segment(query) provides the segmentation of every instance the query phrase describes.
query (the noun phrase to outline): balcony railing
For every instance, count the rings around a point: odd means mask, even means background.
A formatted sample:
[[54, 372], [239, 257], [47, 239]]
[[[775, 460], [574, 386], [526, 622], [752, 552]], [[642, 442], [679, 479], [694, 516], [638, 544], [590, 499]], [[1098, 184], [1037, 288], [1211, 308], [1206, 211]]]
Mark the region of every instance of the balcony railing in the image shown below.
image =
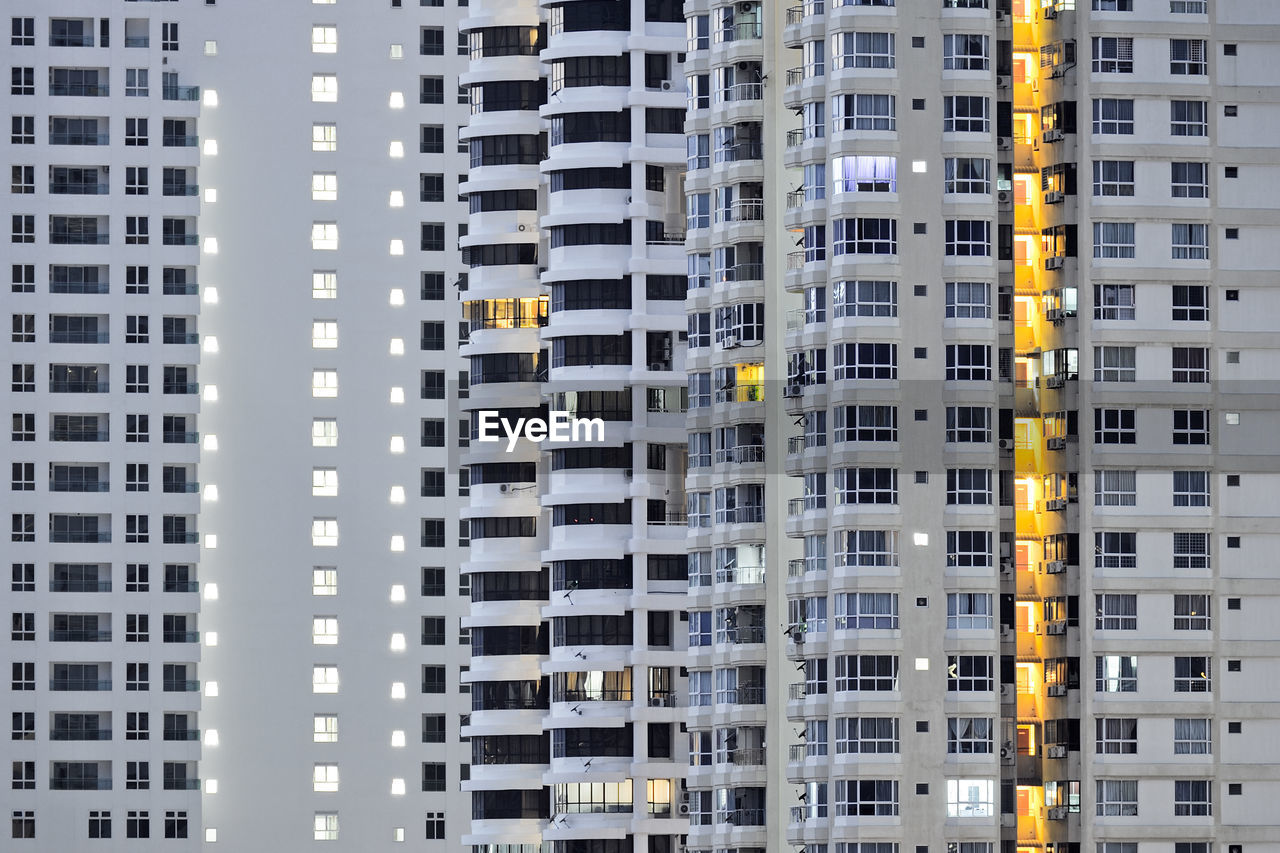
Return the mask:
[[665, 232], [660, 235], [655, 234], [649, 237], [645, 240], [648, 245], [684, 245], [686, 236], [685, 232]]
[[198, 442], [198, 432], [183, 432], [167, 431], [163, 433], [163, 443], [174, 443], [193, 444]]
[[58, 145], [103, 146], [109, 145], [109, 133], [94, 134], [63, 132], [49, 132], [49, 145]]
[[717, 822], [731, 824], [737, 826], [765, 826], [765, 809], [738, 809], [722, 812], [717, 812]]
[[49, 583], [49, 590], [53, 592], [109, 592], [113, 589], [111, 581], [87, 580], [57, 580], [51, 579]]
[[198, 234], [176, 233], [169, 233], [162, 236], [162, 244], [170, 246], [193, 246], [198, 244]]
[[96, 493], [109, 491], [109, 481], [55, 480], [50, 482], [49, 488], [50, 492], [75, 492]]
[[164, 531], [162, 535], [162, 541], [166, 544], [196, 544], [198, 541], [198, 533], [195, 531]]
[[194, 295], [198, 293], [198, 284], [194, 282], [164, 282], [162, 286], [162, 295]]
[[163, 739], [166, 741], [195, 741], [199, 740], [200, 733], [199, 729], [176, 729], [166, 728], [163, 732]]
[[49, 237], [49, 243], [60, 245], [107, 245], [109, 241], [109, 233], [51, 231]]
[[94, 39], [92, 34], [66, 34], [54, 35], [50, 34], [49, 45], [56, 47], [68, 46], [75, 47], [94, 47]]
[[50, 343], [90, 344], [109, 343], [109, 333], [105, 331], [97, 331], [78, 330], [74, 331], [50, 331]]
[[168, 394], [198, 394], [198, 383], [167, 382], [163, 384], [163, 393]]
[[688, 521], [688, 517], [687, 512], [681, 511], [674, 511], [668, 510], [662, 517], [656, 518], [648, 518], [647, 523], [651, 525], [661, 525], [680, 526], [687, 525]]
[[200, 95], [200, 86], [165, 86], [163, 89], [163, 100], [195, 101], [199, 99]]
[[164, 680], [162, 689], [166, 692], [197, 692], [200, 688], [200, 682], [197, 680]]
[[145, 48], [149, 47], [149, 36], [126, 36], [124, 40], [124, 46], [128, 48]]
[[752, 686], [739, 687], [736, 691], [736, 697], [732, 700], [735, 704], [744, 705], [763, 705], [765, 702], [765, 697], [766, 691], [764, 686]]
[[806, 682], [795, 682], [790, 684], [788, 690], [788, 698], [791, 700], [801, 700], [806, 698], [808, 694], [806, 687]]
[[75, 282], [65, 282], [51, 281], [49, 285], [49, 292], [57, 294], [104, 294], [109, 293], [109, 281]]
[[163, 184], [163, 196], [195, 196], [199, 194], [198, 185], [194, 184]]
[[797, 270], [802, 269], [806, 261], [806, 250], [796, 250], [788, 253], [786, 257], [786, 268], [789, 270]]
[[50, 95], [57, 96], [100, 97], [105, 97], [109, 95], [109, 88], [108, 84], [86, 83], [55, 83], [50, 85]]
[[795, 67], [786, 70], [785, 79], [785, 84], [787, 87], [800, 85], [805, 78], [805, 67]]
[[163, 586], [163, 591], [167, 593], [189, 593], [198, 591], [198, 582], [194, 581], [189, 581], [165, 580]]
[[103, 692], [112, 690], [112, 680], [52, 678], [50, 684], [50, 691], [86, 691]]
[[752, 383], [748, 384], [740, 384], [715, 390], [715, 401], [719, 403], [738, 402], [738, 403], [761, 402], [765, 400], [763, 384]]
[[109, 393], [109, 383], [104, 381], [75, 381], [51, 380], [49, 384], [49, 392], [54, 393]]
[[762, 99], [763, 84], [755, 82], [733, 84], [721, 91], [721, 100], [725, 102], [757, 101]]
[[111, 531], [51, 531], [49, 537], [50, 543], [106, 543], [111, 542]]
[[741, 263], [736, 265], [727, 271], [731, 273], [730, 280], [737, 282], [750, 281], [758, 281], [763, 280], [763, 269], [764, 265], [761, 263]]
[[715, 451], [715, 462], [720, 463], [730, 462], [739, 464], [763, 462], [765, 458], [765, 449], [763, 445], [739, 445], [739, 446]]
[[739, 199], [734, 201], [731, 210], [732, 221], [738, 222], [745, 221], [764, 221], [764, 199]]
[[174, 482], [170, 481], [163, 484], [163, 493], [169, 493], [190, 494], [199, 492], [199, 483], [192, 481], [182, 481]]
[[105, 195], [109, 193], [109, 185], [105, 183], [71, 182], [50, 183], [49, 194], [80, 195]]
[[765, 642], [765, 627], [760, 625], [742, 626], [728, 630], [726, 634], [730, 643], [735, 645], [760, 644]]
[[102, 442], [109, 441], [109, 431], [58, 430], [50, 430], [49, 435], [50, 441], [89, 442]]
[[765, 765], [766, 751], [764, 747], [757, 747], [753, 748], [741, 748], [730, 751], [728, 754], [729, 763], [736, 766], [761, 766]]
[[58, 728], [50, 730], [50, 740], [59, 741], [93, 741], [112, 740], [112, 730], [108, 728], [88, 729]]
[[51, 629], [49, 633], [49, 640], [55, 642], [110, 642], [112, 638], [112, 632], [108, 630], [63, 630]]
[[111, 790], [112, 782], [111, 777], [98, 778], [70, 779], [53, 777], [49, 781], [49, 790], [78, 790], [82, 791], [97, 790]]
[[166, 790], [197, 790], [199, 787], [199, 778], [165, 778], [163, 782], [163, 788]]
[[175, 135], [167, 134], [163, 136], [162, 142], [164, 147], [194, 147], [198, 145], [198, 135]]
[[199, 633], [195, 631], [165, 631], [163, 634], [163, 642], [168, 643], [195, 643], [199, 641]]
[[182, 345], [191, 344], [196, 344], [199, 342], [198, 333], [194, 332], [167, 332], [163, 334], [162, 341], [165, 344], [178, 344]]
[[761, 160], [763, 156], [763, 146], [761, 141], [756, 140], [737, 143], [725, 148], [725, 162], [739, 162]]

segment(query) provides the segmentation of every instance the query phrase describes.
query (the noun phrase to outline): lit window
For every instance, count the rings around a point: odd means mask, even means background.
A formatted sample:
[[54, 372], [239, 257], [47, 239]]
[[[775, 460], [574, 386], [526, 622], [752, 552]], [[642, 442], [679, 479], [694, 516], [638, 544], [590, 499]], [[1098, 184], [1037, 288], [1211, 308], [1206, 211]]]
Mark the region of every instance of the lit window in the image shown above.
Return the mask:
[[338, 543], [338, 523], [336, 519], [315, 518], [312, 523], [312, 542], [314, 547], [336, 547]]
[[331, 152], [337, 150], [337, 129], [335, 123], [314, 123], [313, 128], [313, 151], [322, 152]]
[[406, 744], [405, 732], [402, 730], [394, 730], [391, 735], [391, 746], [394, 748], [403, 748]]
[[402, 141], [392, 141], [389, 146], [389, 156], [392, 158], [404, 158], [404, 146]]
[[336, 468], [313, 468], [313, 475], [312, 490], [313, 496], [338, 496], [338, 474]]
[[322, 596], [333, 596], [337, 594], [337, 569], [333, 567], [313, 567], [313, 595]]
[[389, 100], [389, 107], [392, 109], [403, 109], [405, 104], [404, 96], [402, 92], [394, 91], [390, 93]]
[[312, 249], [317, 250], [336, 250], [338, 246], [338, 227], [336, 222], [313, 222], [311, 235]]
[[211, 107], [216, 107], [219, 103], [219, 99], [217, 91], [213, 89], [207, 89], [203, 91], [202, 101], [204, 106]]
[[324, 75], [316, 74], [312, 76], [311, 89], [311, 99], [315, 102], [337, 102], [337, 75]]
[[399, 44], [391, 44], [389, 55], [392, 60], [399, 60], [403, 58], [403, 45]]
[[313, 370], [312, 387], [312, 397], [332, 398], [337, 396], [338, 390], [338, 376], [336, 370]]
[[[336, 841], [338, 837], [338, 814], [325, 812], [314, 814], [314, 826], [313, 839], [317, 841]], [[333, 0], [313, 0], [313, 2], [333, 2]]]
[[337, 792], [339, 785], [338, 764], [316, 763], [313, 769], [313, 792]]
[[206, 40], [204, 43], [204, 54], [207, 56], [213, 56], [217, 55], [217, 42], [214, 40]]
[[313, 693], [337, 693], [339, 685], [338, 668], [334, 666], [324, 665], [314, 665], [313, 670]]
[[988, 779], [948, 779], [947, 784], [947, 808], [949, 817], [965, 818], [970, 817], [986, 818], [994, 816], [994, 782]]
[[389, 206], [393, 208], [399, 208], [404, 206], [404, 196], [402, 191], [390, 191]]
[[338, 346], [338, 330], [337, 321], [319, 320], [313, 322], [312, 331], [312, 347], [319, 349], [332, 349]]
[[336, 645], [338, 641], [338, 622], [337, 617], [319, 616], [313, 618], [312, 632], [314, 645]]
[[406, 790], [405, 781], [403, 778], [393, 778], [391, 785], [391, 795], [400, 796], [404, 795]]
[[338, 715], [322, 714], [315, 714], [314, 721], [313, 742], [320, 743], [333, 743], [338, 741]]
[[406, 695], [405, 683], [401, 682], [393, 682], [391, 686], [391, 699], [404, 699]]
[[337, 447], [337, 420], [330, 418], [318, 418], [313, 420], [312, 439], [313, 447]]
[[319, 201], [337, 201], [337, 175], [333, 173], [312, 173], [312, 199]]
[[313, 286], [312, 299], [337, 299], [337, 273], [332, 271], [315, 271], [312, 278]]
[[337, 28], [333, 26], [313, 26], [311, 34], [311, 48], [313, 53], [337, 53]]

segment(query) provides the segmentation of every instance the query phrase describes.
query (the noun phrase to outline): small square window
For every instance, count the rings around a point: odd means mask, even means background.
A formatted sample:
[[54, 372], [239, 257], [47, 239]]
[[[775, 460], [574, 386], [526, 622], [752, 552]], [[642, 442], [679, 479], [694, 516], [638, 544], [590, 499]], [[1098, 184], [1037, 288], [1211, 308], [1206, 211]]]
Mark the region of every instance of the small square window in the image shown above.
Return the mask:
[[1227, 672], [1242, 672], [1242, 664], [1241, 660], [1236, 659], [1227, 661]]
[[926, 107], [926, 100], [922, 98], [916, 98], [912, 100], [912, 110], [924, 110]]
[[1226, 363], [1231, 364], [1240, 364], [1240, 351], [1226, 351]]
[[923, 422], [928, 420], [928, 411], [924, 409], [916, 409], [914, 412], [914, 421]]
[[921, 48], [925, 47], [925, 37], [921, 36], [913, 36], [911, 40], [911, 46], [914, 48]]
[[[1237, 536], [1227, 536], [1227, 548], [1237, 549], [1241, 547], [1241, 537]], [[1240, 599], [1229, 599], [1229, 609], [1239, 609], [1239, 603]], [[1230, 602], [1232, 601], [1236, 602], [1236, 607], [1234, 608], [1230, 607]]]
[[922, 297], [927, 296], [927, 285], [922, 284], [918, 284], [913, 286], [913, 294], [918, 297]]
[[928, 607], [928, 597], [916, 597], [916, 606], [921, 607]]
[[928, 484], [928, 471], [916, 471], [914, 479], [915, 483], [920, 484]]
[[1232, 240], [1239, 239], [1239, 228], [1232, 227], [1225, 229], [1225, 239]]
[[929, 787], [928, 783], [916, 783], [915, 790], [917, 795], [929, 795]]
[[916, 733], [927, 733], [929, 730], [929, 721], [916, 721]]
[[1239, 166], [1226, 166], [1224, 170], [1224, 177], [1231, 179], [1238, 178]]
[[1240, 486], [1240, 474], [1228, 474], [1226, 477], [1226, 486]]
[[914, 358], [919, 359], [927, 359], [927, 347], [915, 347], [914, 350]]
[[927, 223], [918, 222], [913, 224], [913, 234], [927, 234]]
[[1239, 289], [1227, 289], [1225, 292], [1224, 297], [1226, 301], [1239, 301]]
[[1234, 734], [1238, 734], [1242, 733], [1242, 721], [1229, 721], [1227, 725], [1228, 727], [1228, 733]]
[[1243, 793], [1242, 788], [1242, 783], [1228, 783], [1228, 795], [1240, 795]]
[[1224, 116], [1229, 117], [1236, 117], [1238, 114], [1238, 105], [1224, 105]]
[[1223, 44], [1223, 56], [1237, 56], [1237, 44], [1231, 43]]

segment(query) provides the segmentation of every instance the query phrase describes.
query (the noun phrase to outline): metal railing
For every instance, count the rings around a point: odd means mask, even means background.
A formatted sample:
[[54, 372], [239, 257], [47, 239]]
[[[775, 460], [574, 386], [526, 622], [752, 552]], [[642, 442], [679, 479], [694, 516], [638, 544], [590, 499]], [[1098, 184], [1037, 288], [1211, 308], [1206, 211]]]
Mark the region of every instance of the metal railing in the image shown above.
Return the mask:
[[163, 100], [197, 101], [200, 96], [200, 86], [180, 86], [167, 86], [163, 87]]
[[763, 92], [763, 84], [758, 82], [736, 83], [722, 90], [721, 100], [725, 102], [735, 102], [761, 100]]
[[108, 630], [66, 630], [50, 629], [49, 634], [49, 640], [55, 642], [110, 642], [112, 638], [112, 632]]
[[100, 442], [109, 441], [109, 431], [84, 430], [49, 430], [49, 441], [90, 442]]
[[763, 280], [763, 263], [740, 263], [729, 269], [732, 273], [730, 280], [737, 282]]
[[93, 691], [97, 692], [110, 691], [112, 687], [112, 680], [57, 678], [51, 678], [50, 683], [50, 691]]
[[105, 183], [93, 182], [58, 182], [51, 183], [49, 188], [50, 194], [85, 195], [104, 195], [109, 193], [109, 185]]
[[49, 145], [69, 145], [104, 146], [109, 144], [109, 134], [104, 133], [98, 134], [63, 132], [51, 132], [49, 136]]
[[102, 97], [109, 96], [109, 88], [108, 84], [84, 83], [52, 83], [50, 87], [49, 94], [55, 96]]
[[167, 134], [162, 137], [162, 144], [166, 147], [194, 147], [198, 145], [198, 135], [189, 135]]
[[733, 202], [731, 209], [731, 221], [739, 222], [744, 221], [764, 221], [764, 199], [738, 199]]

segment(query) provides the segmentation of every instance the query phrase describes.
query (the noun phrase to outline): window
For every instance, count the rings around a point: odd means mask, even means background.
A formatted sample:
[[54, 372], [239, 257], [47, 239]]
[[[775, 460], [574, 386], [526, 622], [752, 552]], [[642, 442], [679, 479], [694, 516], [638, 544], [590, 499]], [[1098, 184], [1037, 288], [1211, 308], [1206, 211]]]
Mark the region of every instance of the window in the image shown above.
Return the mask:
[[1098, 780], [1096, 784], [1096, 815], [1101, 816], [1138, 816], [1138, 780]]
[[1199, 39], [1170, 39], [1169, 46], [1170, 73], [1174, 75], [1207, 75], [1207, 53], [1205, 40]]
[[337, 420], [333, 418], [314, 418], [312, 428], [312, 447], [337, 447]]
[[312, 397], [327, 398], [338, 397], [338, 376], [336, 370], [312, 370]]
[[316, 25], [311, 28], [311, 49], [313, 53], [337, 53], [337, 26], [330, 26]]
[[991, 381], [990, 347], [986, 345], [976, 345], [960, 344], [958, 345], [947, 345], [945, 349], [946, 357], [945, 379], [949, 381]]
[[338, 224], [334, 222], [313, 222], [311, 229], [311, 244], [313, 250], [336, 250], [338, 246]]
[[435, 762], [422, 762], [422, 791], [446, 791], [446, 764]]
[[1096, 160], [1093, 163], [1093, 196], [1098, 197], [1110, 197], [1133, 196], [1135, 188], [1134, 179], [1134, 161]]
[[1173, 560], [1175, 569], [1210, 569], [1209, 534], [1201, 532], [1174, 532]]
[[337, 175], [333, 173], [312, 173], [312, 199], [318, 201], [330, 201], [337, 200]]
[[986, 818], [993, 817], [995, 813], [995, 781], [990, 779], [948, 779], [946, 783], [947, 791], [947, 816], [955, 818]]
[[983, 220], [946, 220], [945, 225], [945, 250], [947, 256], [956, 256], [985, 257], [991, 255], [991, 222]]
[[111, 838], [111, 813], [107, 811], [90, 810], [89, 814], [88, 823], [88, 836], [91, 839], [106, 838]]
[[11, 96], [35, 95], [34, 72], [34, 67], [11, 67]]
[[992, 596], [988, 593], [948, 593], [947, 598], [947, 630], [992, 630], [994, 626], [994, 616], [992, 608]]
[[989, 319], [991, 315], [989, 294], [990, 287], [988, 282], [946, 282], [946, 317], [962, 319]]
[[836, 673], [835, 688], [836, 692], [849, 691], [896, 691], [898, 687], [898, 657], [891, 655], [837, 655], [836, 660]]
[[1175, 780], [1174, 785], [1174, 816], [1208, 816], [1212, 814], [1211, 780]]
[[1211, 659], [1206, 656], [1174, 656], [1174, 675], [1173, 690], [1177, 693], [1204, 693], [1211, 692]]
[[948, 468], [947, 473], [947, 505], [990, 505], [992, 501], [992, 473], [990, 469], [970, 468]]
[[318, 320], [312, 322], [312, 347], [316, 349], [335, 349], [338, 344], [338, 325], [336, 321]]
[[333, 123], [313, 123], [312, 150], [318, 152], [332, 152], [337, 150], [337, 126]]
[[1175, 198], [1208, 198], [1208, 164], [1204, 162], [1171, 162], [1171, 195]]
[[1134, 69], [1133, 62], [1133, 37], [1092, 37], [1092, 71], [1098, 73], [1132, 73]]
[[1173, 626], [1175, 630], [1210, 630], [1211, 626], [1210, 604], [1211, 598], [1208, 594], [1174, 594], [1174, 622]]
[[1206, 507], [1210, 505], [1209, 489], [1210, 471], [1173, 471], [1173, 506], [1178, 507]]
[[30, 17], [12, 17], [11, 22], [12, 27], [11, 46], [35, 46], [34, 23], [35, 19]]
[[185, 811], [165, 811], [165, 838], [188, 838], [188, 813]]
[[837, 718], [836, 723], [835, 748], [836, 754], [861, 754], [870, 755], [897, 754], [900, 750], [899, 722], [898, 718], [882, 717], [854, 717], [850, 718]]
[[1094, 222], [1093, 227], [1093, 258], [1135, 258], [1135, 224], [1130, 222]]
[[162, 30], [162, 51], [177, 51], [179, 48], [179, 25], [175, 22], [163, 22], [161, 26]]
[[835, 283], [832, 290], [832, 299], [835, 317], [875, 316], [882, 317], [897, 317], [897, 283], [892, 281], [863, 281], [840, 281]]
[[132, 810], [127, 811], [126, 828], [126, 838], [150, 838], [150, 829], [149, 812], [144, 810], [140, 811]]
[[898, 504], [897, 485], [897, 469], [889, 468], [838, 468], [836, 472], [836, 488], [841, 503], [848, 505], [861, 504]]
[[313, 693], [320, 694], [337, 693], [339, 688], [339, 680], [338, 667], [331, 665], [313, 665]]
[[1177, 445], [1207, 445], [1209, 441], [1209, 430], [1210, 414], [1209, 410], [1173, 410], [1173, 425], [1172, 444]]
[[20, 215], [16, 214], [11, 216], [11, 243], [35, 243], [35, 218], [31, 215]]
[[1095, 472], [1095, 506], [1136, 506], [1136, 470], [1110, 470], [1100, 469]]
[[420, 104], [444, 104], [444, 79], [440, 76], [421, 76], [420, 81]]
[[1122, 135], [1130, 135], [1134, 133], [1134, 101], [1130, 99], [1101, 98], [1092, 100], [1092, 130], [1093, 134]]
[[336, 519], [314, 518], [312, 522], [312, 544], [316, 547], [335, 547], [338, 543], [338, 523]]
[[435, 223], [425, 222], [420, 224], [420, 245], [421, 251], [445, 251], [445, 227], [443, 223]]
[[[316, 102], [337, 102], [338, 81], [336, 75], [313, 74], [311, 80], [311, 101]], [[315, 148], [313, 143], [313, 150], [335, 150], [330, 148]]]
[[1206, 718], [1174, 718], [1174, 755], [1208, 755], [1212, 753], [1211, 720]]
[[1208, 225], [1203, 223], [1171, 223], [1172, 259], [1208, 259], [1209, 255], [1208, 240]]
[[986, 133], [990, 130], [989, 111], [989, 99], [981, 96], [945, 96], [943, 100], [944, 132], [973, 132]]
[[993, 722], [991, 718], [975, 717], [950, 717], [947, 721], [948, 728], [947, 753], [952, 754], [989, 754], [993, 752]]
[[[834, 598], [834, 626], [836, 630], [895, 630], [899, 627], [898, 606], [898, 595], [893, 593], [839, 593]], [[819, 607], [825, 616], [825, 601], [821, 598], [810, 600], [810, 615]], [[822, 630], [812, 618], [805, 620], [808, 632]]]
[[989, 37], [981, 34], [944, 34], [943, 38], [944, 70], [969, 70], [980, 71], [989, 69]]
[[312, 639], [313, 645], [336, 645], [338, 641], [338, 621], [336, 617], [328, 616], [315, 616], [312, 622]]
[[16, 810], [12, 812], [11, 831], [11, 837], [15, 839], [32, 839], [36, 838], [35, 827], [35, 812], [30, 810], [24, 811]]
[[1095, 626], [1096, 630], [1137, 630], [1137, 594], [1107, 593], [1095, 595], [1095, 605], [1096, 609]]
[[1136, 444], [1135, 410], [1129, 409], [1094, 409], [1094, 439], [1097, 444]]
[[1171, 120], [1170, 133], [1174, 136], [1189, 136], [1202, 137], [1208, 135], [1207, 108], [1207, 101], [1195, 101], [1173, 100], [1171, 104]]
[[1102, 346], [1094, 348], [1094, 382], [1136, 382], [1136, 351], [1135, 347]]
[[316, 812], [313, 818], [313, 841], [338, 841], [338, 814], [331, 812]]
[[1172, 347], [1172, 381], [1176, 383], [1207, 383], [1209, 379], [1209, 349], [1200, 347]]
[[994, 690], [994, 665], [993, 658], [989, 656], [979, 656], [960, 655], [947, 657], [947, 692], [985, 692]]
[[445, 814], [437, 812], [426, 812], [425, 831], [425, 836], [427, 840], [445, 840]]
[[20, 166], [16, 165], [11, 167], [11, 193], [18, 194], [35, 194], [35, 187], [34, 166]]
[[339, 788], [339, 769], [337, 763], [316, 763], [313, 767], [313, 792], [337, 792]]
[[444, 153], [444, 129], [442, 125], [420, 125], [420, 153]]
[[333, 567], [313, 567], [312, 594], [316, 596], [331, 596], [337, 594], [337, 569]]
[[855, 95], [838, 95], [832, 101], [833, 122], [838, 130], [896, 131], [896, 96], [885, 94], [857, 94]]

